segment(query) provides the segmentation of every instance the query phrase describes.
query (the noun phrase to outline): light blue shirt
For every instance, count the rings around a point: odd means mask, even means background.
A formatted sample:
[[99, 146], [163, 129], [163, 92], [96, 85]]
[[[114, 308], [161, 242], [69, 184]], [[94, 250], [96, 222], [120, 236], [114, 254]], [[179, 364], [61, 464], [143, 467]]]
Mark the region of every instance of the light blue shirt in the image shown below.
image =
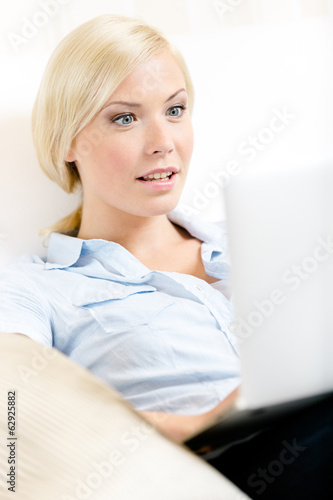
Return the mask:
[[202, 241], [201, 252], [206, 274], [222, 280], [214, 286], [194, 276], [173, 272], [151, 271], [122, 246], [116, 243], [99, 239], [85, 240], [59, 233], [51, 233], [47, 257], [41, 258], [35, 255], [25, 255], [0, 271], [0, 331], [10, 333], [23, 333], [40, 343], [54, 347], [69, 356], [72, 360], [85, 367], [121, 393], [136, 409], [188, 414], [202, 413], [211, 409], [229, 394], [239, 383], [239, 361], [235, 335], [229, 329], [232, 319], [232, 304], [219, 289], [229, 281], [229, 267], [226, 250], [227, 240], [223, 225], [194, 219], [175, 210], [167, 215], [171, 221], [186, 229], [192, 235]]

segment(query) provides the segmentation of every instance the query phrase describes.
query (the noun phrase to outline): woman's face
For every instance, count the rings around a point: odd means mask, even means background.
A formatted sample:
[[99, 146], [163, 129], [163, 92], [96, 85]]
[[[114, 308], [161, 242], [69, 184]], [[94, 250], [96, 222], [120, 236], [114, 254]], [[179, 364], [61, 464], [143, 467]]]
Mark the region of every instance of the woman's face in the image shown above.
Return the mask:
[[193, 148], [193, 133], [184, 76], [175, 58], [168, 52], [162, 52], [129, 75], [119, 86], [93, 121], [78, 134], [67, 157], [67, 161], [75, 161], [80, 174], [83, 187], [83, 209], [94, 210], [99, 214], [106, 217], [119, 211], [138, 216], [148, 217], [168, 213], [177, 205], [184, 185]]

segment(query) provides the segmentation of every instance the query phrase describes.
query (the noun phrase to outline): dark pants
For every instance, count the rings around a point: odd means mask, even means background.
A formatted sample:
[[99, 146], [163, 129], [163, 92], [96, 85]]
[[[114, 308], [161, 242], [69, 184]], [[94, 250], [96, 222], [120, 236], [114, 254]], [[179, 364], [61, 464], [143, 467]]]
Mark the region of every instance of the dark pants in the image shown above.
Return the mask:
[[252, 499], [287, 500], [318, 500], [333, 499], [333, 398], [329, 398], [326, 402], [309, 408], [296, 416], [291, 417], [242, 441], [233, 444], [214, 458], [204, 459], [226, 476]]

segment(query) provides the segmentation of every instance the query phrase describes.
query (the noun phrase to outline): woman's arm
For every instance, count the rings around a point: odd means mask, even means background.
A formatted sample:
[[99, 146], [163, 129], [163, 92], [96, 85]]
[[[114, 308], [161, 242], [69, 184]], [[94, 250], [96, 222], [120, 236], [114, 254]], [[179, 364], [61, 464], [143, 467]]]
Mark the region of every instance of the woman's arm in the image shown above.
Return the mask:
[[208, 412], [198, 415], [182, 415], [159, 412], [143, 411], [139, 413], [155, 427], [174, 442], [179, 443], [186, 441], [190, 436], [195, 434], [205, 427], [219, 415], [225, 411], [236, 399], [238, 394], [238, 388], [237, 388], [232, 392], [214, 408]]

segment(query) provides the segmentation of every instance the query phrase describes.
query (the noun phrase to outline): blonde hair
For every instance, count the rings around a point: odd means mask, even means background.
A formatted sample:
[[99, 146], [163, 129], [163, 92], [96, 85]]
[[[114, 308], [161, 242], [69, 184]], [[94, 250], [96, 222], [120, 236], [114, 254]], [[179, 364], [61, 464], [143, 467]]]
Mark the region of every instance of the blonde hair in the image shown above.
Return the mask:
[[[189, 109], [192, 110], [194, 95], [192, 82], [185, 62], [180, 52], [157, 30], [138, 19], [115, 15], [103, 15], [81, 25], [64, 38], [56, 48], [47, 65], [32, 111], [32, 126], [33, 138], [40, 166], [46, 175], [68, 193], [72, 193], [81, 183], [79, 174], [75, 164], [65, 160], [74, 139], [83, 128], [90, 123], [123, 80], [138, 67], [163, 50], [167, 50], [174, 55], [183, 73], [189, 97]], [[66, 232], [79, 229], [81, 221], [82, 203], [76, 210], [42, 233], [47, 234], [53, 231]]]

